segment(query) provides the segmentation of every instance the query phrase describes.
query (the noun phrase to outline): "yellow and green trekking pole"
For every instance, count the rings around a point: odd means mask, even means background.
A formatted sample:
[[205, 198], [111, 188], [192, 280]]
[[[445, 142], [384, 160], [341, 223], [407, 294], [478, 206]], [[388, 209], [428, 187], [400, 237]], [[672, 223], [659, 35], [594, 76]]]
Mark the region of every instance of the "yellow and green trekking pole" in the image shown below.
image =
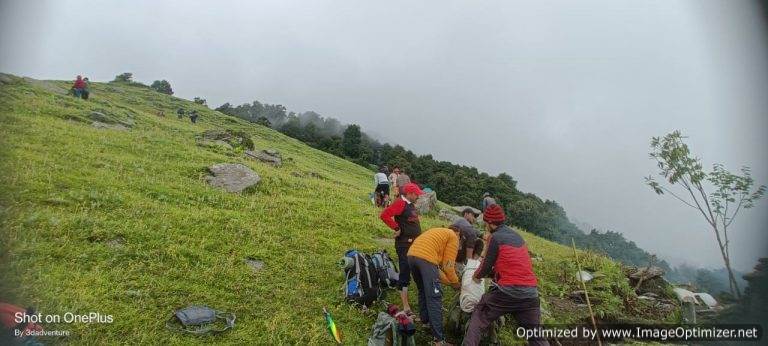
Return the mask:
[[328, 329], [330, 333], [338, 345], [342, 343], [341, 338], [341, 334], [337, 328], [333, 320], [331, 315], [327, 310], [324, 306], [323, 310]]

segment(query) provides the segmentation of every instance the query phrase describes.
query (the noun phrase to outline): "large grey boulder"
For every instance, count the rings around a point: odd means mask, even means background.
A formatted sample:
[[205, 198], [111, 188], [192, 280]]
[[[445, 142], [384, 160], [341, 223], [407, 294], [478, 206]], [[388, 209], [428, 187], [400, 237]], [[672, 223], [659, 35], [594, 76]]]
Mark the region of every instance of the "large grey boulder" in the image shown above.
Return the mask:
[[223, 189], [229, 192], [235, 193], [239, 193], [246, 189], [259, 183], [261, 179], [258, 174], [257, 174], [245, 165], [239, 164], [219, 163], [221, 164], [215, 164], [209, 167], [208, 168], [212, 175], [207, 177], [206, 176], [206, 181], [212, 186]]
[[274, 166], [280, 166], [282, 163], [282, 158], [278, 152], [274, 150], [265, 150], [257, 151], [247, 150], [244, 154], [246, 158], [248, 158], [264, 162]]
[[433, 209], [434, 209], [437, 203], [437, 199], [436, 192], [432, 191], [430, 192], [426, 192], [420, 196], [415, 203], [415, 206], [419, 212], [419, 213], [423, 215], [429, 213]]

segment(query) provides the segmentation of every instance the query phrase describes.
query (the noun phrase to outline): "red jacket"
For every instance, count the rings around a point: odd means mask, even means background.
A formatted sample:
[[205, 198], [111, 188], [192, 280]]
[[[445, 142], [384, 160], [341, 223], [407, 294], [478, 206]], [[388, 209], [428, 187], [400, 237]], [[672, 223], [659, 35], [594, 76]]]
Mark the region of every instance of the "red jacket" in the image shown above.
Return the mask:
[[84, 89], [86, 86], [85, 81], [82, 79], [77, 79], [74, 83], [73, 88], [80, 89]]
[[419, 216], [417, 211], [413, 203], [408, 203], [401, 197], [394, 201], [391, 205], [382, 211], [379, 218], [390, 228], [395, 231], [399, 230], [401, 233], [395, 240], [396, 246], [401, 246], [410, 245], [414, 239], [420, 235], [421, 231]]
[[530, 258], [526, 244], [519, 234], [507, 226], [502, 225], [492, 234], [487, 253], [480, 266], [474, 273], [474, 278], [480, 279], [487, 276], [492, 276], [495, 282], [501, 286], [537, 286], [537, 279], [532, 268], [532, 262]]

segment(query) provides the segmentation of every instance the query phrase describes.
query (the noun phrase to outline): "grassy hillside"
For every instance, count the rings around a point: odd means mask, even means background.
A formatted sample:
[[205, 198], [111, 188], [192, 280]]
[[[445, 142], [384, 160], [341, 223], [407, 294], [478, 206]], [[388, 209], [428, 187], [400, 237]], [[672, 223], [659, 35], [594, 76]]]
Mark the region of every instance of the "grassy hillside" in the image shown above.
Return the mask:
[[[100, 312], [114, 316], [114, 323], [46, 325], [48, 329], [71, 330], [71, 337], [45, 340], [82, 344], [123, 343], [330, 344], [322, 316], [323, 305], [331, 310], [348, 344], [363, 344], [375, 317], [341, 301], [342, 274], [335, 264], [346, 249], [355, 248], [369, 251], [382, 247], [377, 239], [390, 234], [367, 199], [372, 183], [370, 170], [306, 146], [275, 131], [215, 112], [201, 105], [136, 86], [93, 83], [91, 100], [85, 101], [66, 95], [69, 82], [32, 80], [3, 75], [0, 84], [0, 230], [2, 234], [0, 268], [0, 301], [35, 307], [44, 314]], [[578, 288], [571, 249], [524, 233], [534, 257], [535, 270], [540, 277], [547, 322], [584, 322], [588, 313], [568, 300], [567, 295]], [[660, 319], [632, 293], [618, 265], [600, 255], [584, 254], [587, 268], [606, 275], [589, 283], [600, 303], [595, 308], [602, 319], [616, 321]], [[237, 314], [237, 327], [221, 336], [199, 338], [171, 333], [163, 325], [173, 310], [191, 304], [203, 304]], [[276, 149], [288, 160], [278, 168], [244, 158], [240, 151], [197, 147], [195, 137], [208, 128], [240, 130], [250, 135], [257, 149]], [[212, 188], [205, 183], [206, 166], [224, 162], [246, 164], [263, 178], [258, 187], [240, 195]], [[87, 118], [93, 110], [132, 126], [129, 131], [95, 128]], [[175, 111], [179, 106], [200, 111], [198, 124], [176, 118]], [[244, 261], [249, 257], [265, 262], [264, 269], [255, 273]], [[445, 223], [428, 215], [423, 220], [424, 229]], [[504, 340], [512, 341], [508, 331]]]

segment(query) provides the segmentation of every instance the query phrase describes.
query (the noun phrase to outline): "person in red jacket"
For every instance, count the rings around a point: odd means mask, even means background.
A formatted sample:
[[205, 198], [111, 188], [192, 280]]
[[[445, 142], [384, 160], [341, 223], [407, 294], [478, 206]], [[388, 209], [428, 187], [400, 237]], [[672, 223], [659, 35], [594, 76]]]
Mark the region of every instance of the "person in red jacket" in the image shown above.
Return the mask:
[[[525, 242], [521, 236], [511, 228], [503, 224], [506, 219], [503, 209], [497, 204], [492, 204], [487, 207], [483, 214], [483, 218], [490, 236], [485, 257], [472, 277], [478, 283], [483, 277], [492, 277], [492, 284], [488, 292], [484, 294], [473, 312], [463, 341], [463, 345], [478, 345], [482, 335], [489, 325], [505, 314], [512, 314], [517, 321], [519, 326], [525, 328], [535, 328], [540, 326], [540, 304], [537, 286], [537, 279], [532, 268], [532, 264]], [[533, 339], [528, 339], [529, 345], [548, 345], [546, 339]]]
[[86, 82], [83, 80], [81, 75], [78, 75], [74, 83], [72, 88], [74, 92], [75, 97], [80, 98], [81, 98], [86, 87]]
[[408, 287], [410, 283], [411, 271], [408, 263], [407, 254], [414, 240], [421, 234], [421, 230], [418, 212], [413, 204], [423, 192], [416, 184], [410, 183], [402, 187], [403, 191], [402, 195], [393, 201], [391, 205], [382, 211], [380, 215], [381, 220], [390, 228], [394, 231], [395, 246], [400, 270], [398, 286], [400, 290], [401, 299], [404, 311], [410, 313], [411, 309], [408, 300]]

